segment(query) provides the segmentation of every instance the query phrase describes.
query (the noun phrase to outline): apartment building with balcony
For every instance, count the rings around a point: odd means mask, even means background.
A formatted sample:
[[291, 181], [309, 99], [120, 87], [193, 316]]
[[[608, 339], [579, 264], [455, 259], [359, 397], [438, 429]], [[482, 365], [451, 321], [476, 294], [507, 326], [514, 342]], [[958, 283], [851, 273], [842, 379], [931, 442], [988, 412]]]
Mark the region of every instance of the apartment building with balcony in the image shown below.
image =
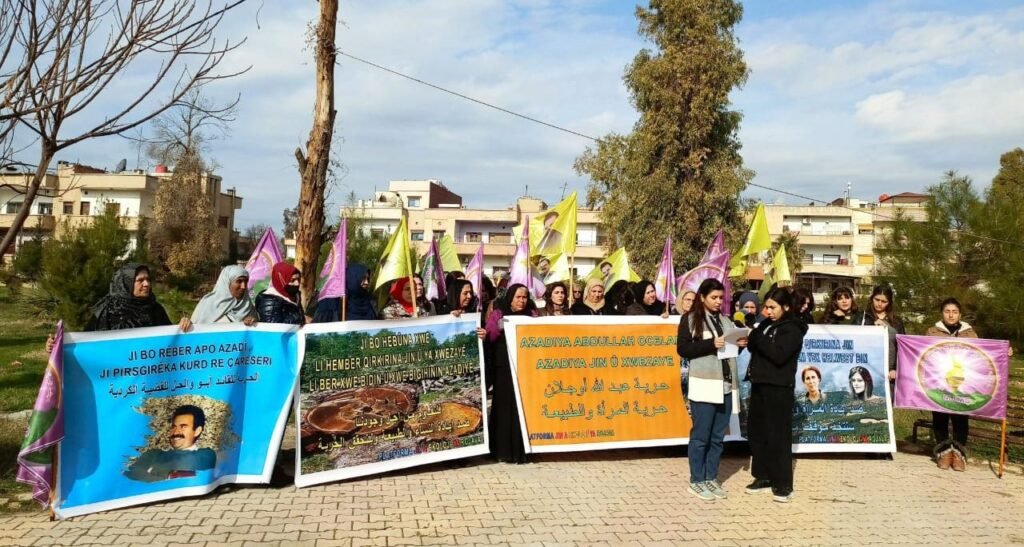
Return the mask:
[[[450, 235], [455, 243], [455, 249], [464, 268], [483, 242], [485, 274], [491, 275], [508, 270], [515, 248], [512, 230], [528, 216], [532, 217], [554, 205], [529, 196], [520, 197], [513, 206], [502, 209], [467, 208], [463, 203], [462, 197], [450, 191], [439, 180], [397, 180], [389, 182], [387, 190], [376, 191], [372, 199], [359, 201], [352, 207], [342, 207], [342, 216], [361, 218], [361, 228], [377, 235], [390, 235], [397, 227], [404, 211], [408, 213], [410, 236], [418, 254], [422, 255], [427, 251], [432, 239]], [[578, 210], [576, 238], [577, 244], [574, 264], [578, 275], [586, 275], [611, 251], [608, 239], [600, 225], [600, 211], [582, 208]]]
[[[76, 227], [86, 224], [109, 208], [114, 209], [132, 235], [132, 246], [137, 240], [138, 233], [145, 220], [153, 218], [153, 208], [158, 188], [170, 182], [171, 172], [159, 165], [152, 174], [141, 170], [113, 172], [75, 163], [59, 162], [56, 174], [47, 174], [33, 203], [33, 208], [12, 248], [5, 250], [5, 254], [14, 254], [21, 243], [38, 235], [45, 239], [57, 234], [66, 225]], [[204, 189], [214, 210], [221, 252], [226, 256], [235, 230], [234, 224], [235, 212], [242, 207], [242, 200], [233, 187], [222, 192], [222, 178], [212, 174], [205, 174], [203, 180]], [[15, 216], [24, 204], [25, 191], [31, 178], [31, 173], [0, 173], [0, 236], [11, 228]]]
[[773, 240], [787, 232], [796, 234], [804, 255], [796, 282], [808, 285], [816, 294], [829, 293], [839, 286], [855, 286], [877, 274], [877, 264], [874, 250], [879, 237], [886, 231], [899, 211], [916, 221], [926, 220], [926, 195], [907, 192], [891, 196], [884, 194], [875, 202], [843, 198], [824, 205], [811, 204], [803, 206], [781, 205], [766, 205], [765, 210], [769, 233]]

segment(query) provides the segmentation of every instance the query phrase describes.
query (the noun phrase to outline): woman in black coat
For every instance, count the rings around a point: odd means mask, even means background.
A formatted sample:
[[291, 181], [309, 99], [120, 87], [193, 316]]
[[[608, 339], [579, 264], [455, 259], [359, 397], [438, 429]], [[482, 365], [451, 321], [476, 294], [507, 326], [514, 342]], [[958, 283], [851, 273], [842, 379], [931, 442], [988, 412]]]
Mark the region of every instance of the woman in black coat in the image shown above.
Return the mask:
[[769, 292], [764, 303], [766, 318], [750, 334], [747, 347], [752, 355], [747, 374], [752, 385], [750, 401], [748, 435], [752, 455], [751, 470], [754, 480], [745, 490], [749, 493], [773, 492], [775, 501], [785, 503], [791, 501], [793, 485], [792, 436], [793, 409], [795, 400], [794, 390], [798, 358], [808, 326], [798, 317], [791, 291], [786, 288], [778, 288]]
[[299, 284], [301, 275], [299, 270], [287, 262], [278, 262], [271, 270], [271, 286], [256, 296], [255, 305], [261, 322], [301, 325], [305, 324], [305, 317], [300, 302]]

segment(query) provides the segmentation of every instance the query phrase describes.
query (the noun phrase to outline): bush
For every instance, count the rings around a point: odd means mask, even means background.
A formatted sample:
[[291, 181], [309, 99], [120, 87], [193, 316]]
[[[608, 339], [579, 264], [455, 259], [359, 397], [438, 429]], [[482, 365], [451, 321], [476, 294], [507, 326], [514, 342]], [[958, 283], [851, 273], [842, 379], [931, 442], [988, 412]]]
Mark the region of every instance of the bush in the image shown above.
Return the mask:
[[36, 239], [25, 241], [19, 246], [13, 262], [13, 266], [14, 272], [23, 278], [34, 281], [38, 279], [42, 271], [42, 254], [43, 244], [42, 240]]

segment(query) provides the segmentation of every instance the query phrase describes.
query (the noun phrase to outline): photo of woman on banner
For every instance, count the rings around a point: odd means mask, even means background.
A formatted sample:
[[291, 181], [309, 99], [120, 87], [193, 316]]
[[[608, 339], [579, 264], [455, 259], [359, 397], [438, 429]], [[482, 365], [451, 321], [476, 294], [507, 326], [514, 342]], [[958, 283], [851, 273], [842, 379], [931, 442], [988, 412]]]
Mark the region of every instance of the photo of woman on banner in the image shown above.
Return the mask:
[[[873, 424], [888, 423], [886, 400], [876, 393], [875, 380], [869, 368], [862, 366], [853, 366], [848, 373], [849, 398], [847, 404], [847, 416], [854, 418], [861, 424]], [[884, 378], [881, 373], [876, 373], [877, 377]], [[885, 381], [880, 385], [885, 386]]]
[[811, 405], [819, 405], [826, 401], [827, 397], [825, 393], [821, 391], [821, 386], [822, 376], [820, 370], [816, 367], [812, 365], [803, 368], [801, 372], [801, 379], [806, 391], [797, 401], [800, 403]]

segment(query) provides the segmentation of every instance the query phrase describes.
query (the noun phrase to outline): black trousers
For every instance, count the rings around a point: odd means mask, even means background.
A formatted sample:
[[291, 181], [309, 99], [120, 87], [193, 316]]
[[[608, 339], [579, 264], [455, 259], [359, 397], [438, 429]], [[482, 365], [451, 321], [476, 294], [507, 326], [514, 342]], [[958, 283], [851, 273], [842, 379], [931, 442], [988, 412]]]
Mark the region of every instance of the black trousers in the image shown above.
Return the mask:
[[791, 492], [793, 483], [792, 426], [794, 401], [795, 397], [793, 388], [764, 384], [753, 384], [750, 398], [748, 436], [752, 456], [751, 471], [755, 479], [766, 479], [770, 481], [775, 492], [785, 494]]
[[950, 422], [952, 422], [953, 440], [961, 445], [966, 446], [969, 429], [968, 421], [968, 417], [964, 415], [943, 413], [932, 411], [933, 434], [936, 444], [947, 442], [950, 436], [948, 428]]

